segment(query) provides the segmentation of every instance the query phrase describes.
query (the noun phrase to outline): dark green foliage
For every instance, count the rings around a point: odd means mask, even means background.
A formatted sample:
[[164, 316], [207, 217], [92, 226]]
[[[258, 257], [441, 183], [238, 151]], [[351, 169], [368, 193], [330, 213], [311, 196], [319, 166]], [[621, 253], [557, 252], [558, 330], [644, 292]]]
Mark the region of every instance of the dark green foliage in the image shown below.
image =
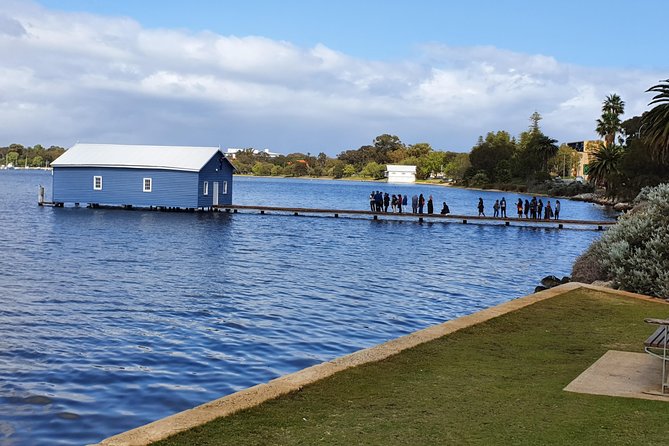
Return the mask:
[[515, 144], [508, 133], [504, 131], [489, 132], [484, 140], [471, 149], [470, 156], [470, 160], [472, 167], [475, 171], [483, 171], [488, 178], [495, 179], [495, 170], [498, 164], [503, 161], [508, 162], [512, 157], [516, 148]]
[[593, 153], [594, 159], [589, 162], [589, 180], [596, 184], [603, 184], [607, 190], [607, 194], [611, 195], [615, 195], [615, 185], [620, 183], [620, 166], [624, 153], [622, 147], [614, 144], [602, 144], [597, 152]]
[[651, 149], [651, 158], [665, 166], [669, 166], [669, 78], [656, 85], [648, 89], [647, 92], [653, 92], [657, 93], [653, 98], [649, 105], [654, 105], [654, 108], [642, 116], [642, 126], [643, 136], [648, 143]]

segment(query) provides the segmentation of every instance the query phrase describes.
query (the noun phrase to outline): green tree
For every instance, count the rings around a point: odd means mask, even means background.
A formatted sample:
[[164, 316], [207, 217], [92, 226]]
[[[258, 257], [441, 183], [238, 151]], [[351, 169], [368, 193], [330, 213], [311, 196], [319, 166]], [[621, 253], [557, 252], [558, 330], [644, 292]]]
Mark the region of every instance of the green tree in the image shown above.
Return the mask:
[[510, 160], [514, 153], [516, 147], [509, 133], [504, 131], [499, 131], [495, 133], [489, 131], [484, 141], [481, 137], [478, 144], [471, 150], [469, 155], [471, 166], [476, 171], [483, 171], [489, 179], [494, 177], [494, 170], [500, 161]]
[[274, 176], [280, 176], [284, 175], [284, 169], [282, 166], [278, 165], [273, 165], [272, 169], [271, 170], [271, 175]]
[[384, 165], [372, 161], [365, 165], [365, 166], [361, 172], [361, 176], [370, 177], [374, 179], [380, 179], [384, 178], [386, 169]]
[[564, 177], [571, 176], [576, 172], [580, 163], [581, 159], [580, 153], [563, 143], [558, 149], [557, 153], [549, 161], [549, 169], [551, 172]]
[[419, 165], [426, 173], [428, 178], [429, 176], [443, 173], [444, 169], [448, 162], [454, 158], [455, 154], [451, 152], [435, 151], [431, 151], [419, 158]]
[[624, 108], [625, 104], [617, 94], [608, 95], [602, 105], [602, 114], [601, 118], [597, 120], [596, 132], [603, 137], [607, 145], [611, 145], [615, 144], [616, 138], [616, 134], [620, 132], [622, 123], [620, 117], [624, 112]]
[[535, 133], [540, 132], [539, 121], [544, 118], [536, 111], [530, 116], [530, 121], [531, 123], [529, 131]]
[[253, 174], [257, 176], [270, 176], [272, 173], [272, 168], [274, 167], [271, 163], [259, 161], [254, 164], [254, 165], [252, 169]]
[[327, 166], [327, 170], [328, 174], [334, 178], [342, 178], [344, 175], [344, 169], [345, 165], [342, 161], [338, 160], [330, 160]]
[[33, 157], [30, 163], [32, 167], [42, 167], [44, 163], [44, 161], [42, 157], [38, 155]]
[[406, 147], [406, 152], [408, 157], [412, 157], [419, 158], [429, 155], [433, 150], [429, 143], [417, 143]]
[[463, 179], [467, 170], [472, 166], [469, 160], [469, 154], [465, 153], [458, 153], [444, 168], [444, 174], [446, 178], [453, 179], [457, 181]]
[[19, 156], [19, 153], [14, 151], [9, 151], [6, 156], [6, 160], [7, 164], [16, 164], [18, 160]]
[[356, 167], [350, 164], [346, 164], [344, 167], [343, 172], [345, 177], [350, 177], [356, 175], [357, 172]]
[[619, 180], [620, 170], [620, 165], [624, 152], [620, 146], [614, 145], [601, 144], [600, 149], [592, 154], [594, 159], [590, 161], [588, 174], [589, 180], [595, 184], [601, 184], [606, 188], [607, 195], [611, 195], [616, 185], [616, 181]]
[[642, 116], [642, 127], [643, 135], [649, 146], [651, 158], [665, 166], [669, 166], [669, 78], [648, 89], [647, 92], [653, 92], [657, 93], [649, 104], [655, 106]]

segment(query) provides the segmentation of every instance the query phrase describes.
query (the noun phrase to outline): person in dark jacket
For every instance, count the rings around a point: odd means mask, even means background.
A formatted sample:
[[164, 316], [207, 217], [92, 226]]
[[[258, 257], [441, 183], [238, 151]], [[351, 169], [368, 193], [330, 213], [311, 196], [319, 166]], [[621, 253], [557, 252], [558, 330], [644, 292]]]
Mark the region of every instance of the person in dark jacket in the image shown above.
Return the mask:
[[433, 214], [434, 212], [433, 199], [434, 198], [430, 195], [427, 202], [427, 213], [429, 214]]
[[423, 213], [423, 209], [425, 205], [425, 199], [423, 195], [424, 194], [420, 194], [418, 200], [418, 206], [419, 212], [417, 212], [421, 214]]
[[443, 206], [442, 209], [440, 213], [443, 215], [449, 214], [450, 212], [450, 210], [446, 202], [443, 202]]
[[478, 216], [484, 216], [485, 218], [484, 207], [483, 199], [479, 198], [479, 201], [477, 206], [478, 210]]

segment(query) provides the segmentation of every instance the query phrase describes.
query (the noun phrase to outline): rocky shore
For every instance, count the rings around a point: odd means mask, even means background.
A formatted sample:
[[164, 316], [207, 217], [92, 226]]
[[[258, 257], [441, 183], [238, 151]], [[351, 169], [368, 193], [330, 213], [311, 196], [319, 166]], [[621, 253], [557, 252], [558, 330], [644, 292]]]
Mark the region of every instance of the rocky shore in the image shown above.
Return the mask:
[[594, 193], [585, 193], [583, 194], [576, 195], [570, 198], [574, 200], [579, 201], [589, 202], [602, 205], [611, 206], [617, 211], [625, 212], [633, 208], [633, 204], [626, 202], [620, 202], [614, 199], [605, 197]]

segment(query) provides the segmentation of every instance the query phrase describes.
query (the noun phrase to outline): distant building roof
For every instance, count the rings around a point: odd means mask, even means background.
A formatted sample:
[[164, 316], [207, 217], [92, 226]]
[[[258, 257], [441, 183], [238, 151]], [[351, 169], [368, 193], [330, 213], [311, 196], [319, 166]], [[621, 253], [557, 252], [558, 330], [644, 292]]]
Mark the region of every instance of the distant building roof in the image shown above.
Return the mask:
[[103, 167], [144, 168], [189, 171], [200, 171], [204, 166], [216, 153], [220, 151], [219, 147], [173, 146], [98, 144], [81, 144], [77, 143], [50, 164], [55, 167]]
[[386, 166], [388, 172], [402, 172], [415, 173], [416, 171], [416, 166], [414, 165], [390, 165], [390, 164]]

